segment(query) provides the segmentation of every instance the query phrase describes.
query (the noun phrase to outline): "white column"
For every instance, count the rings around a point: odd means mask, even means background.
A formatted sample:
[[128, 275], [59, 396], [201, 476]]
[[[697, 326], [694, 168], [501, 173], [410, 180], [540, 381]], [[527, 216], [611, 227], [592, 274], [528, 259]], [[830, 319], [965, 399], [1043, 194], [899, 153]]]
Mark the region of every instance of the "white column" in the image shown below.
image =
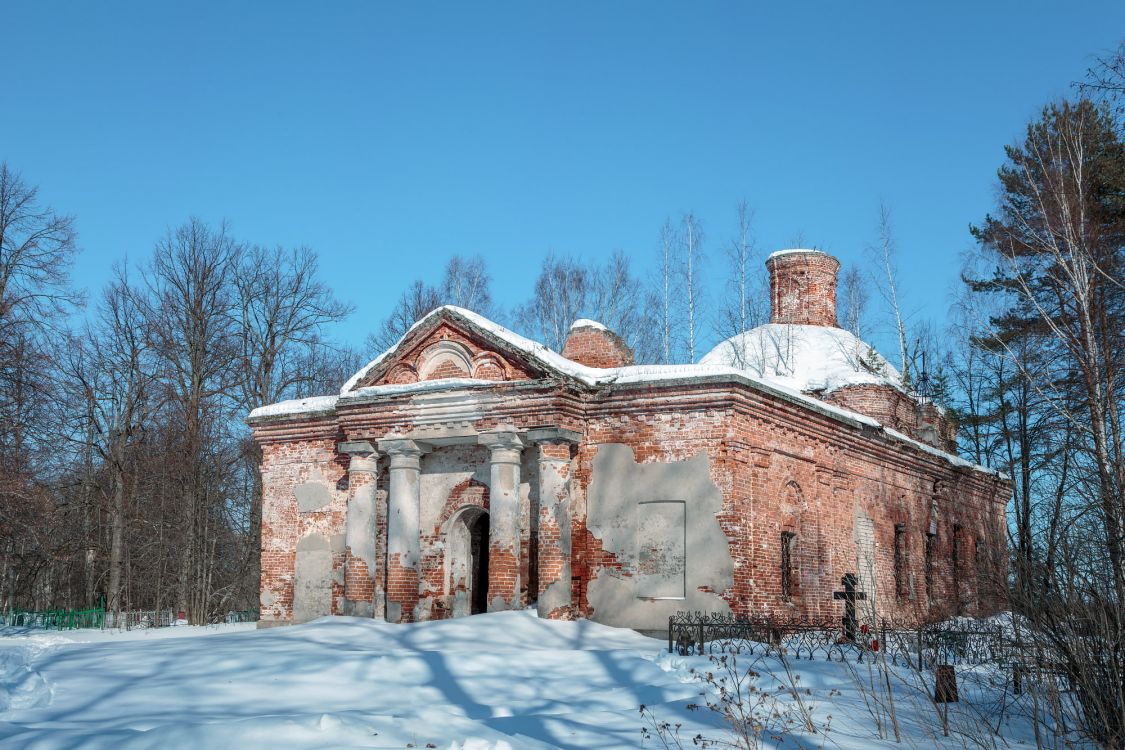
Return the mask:
[[391, 622], [412, 622], [414, 609], [418, 599], [420, 556], [420, 459], [427, 449], [411, 440], [381, 440], [378, 447], [390, 456], [390, 473], [387, 530], [386, 591], [386, 621]]
[[538, 445], [538, 474], [539, 508], [538, 531], [538, 593], [537, 608], [539, 616], [545, 618], [554, 613], [556, 617], [568, 617], [573, 615], [571, 588], [572, 571], [571, 567], [572, 553], [570, 496], [571, 488], [571, 445], [580, 439], [578, 433], [556, 428], [529, 430], [528, 439]]
[[490, 431], [479, 435], [479, 442], [490, 448], [491, 460], [489, 499], [489, 561], [488, 612], [518, 608], [521, 585], [520, 564], [520, 466], [523, 441], [513, 428]]
[[349, 454], [348, 481], [349, 497], [346, 511], [345, 534], [346, 553], [345, 566], [345, 614], [370, 618], [376, 614], [377, 582], [380, 578], [376, 560], [377, 515], [376, 486], [378, 467], [378, 453], [368, 441], [352, 441], [339, 444], [340, 452]]

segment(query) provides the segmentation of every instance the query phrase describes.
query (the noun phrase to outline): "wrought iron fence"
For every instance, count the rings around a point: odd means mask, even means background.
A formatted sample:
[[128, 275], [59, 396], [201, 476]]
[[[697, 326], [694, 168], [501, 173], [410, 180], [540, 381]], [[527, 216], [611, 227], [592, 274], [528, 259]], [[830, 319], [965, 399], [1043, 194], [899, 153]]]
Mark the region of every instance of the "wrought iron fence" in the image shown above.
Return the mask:
[[841, 620], [818, 621], [801, 618], [746, 618], [726, 613], [680, 612], [669, 618], [668, 649], [683, 655], [739, 652], [772, 655], [784, 654], [796, 659], [863, 660], [880, 652], [889, 660], [916, 668], [930, 669], [939, 664], [1012, 666], [1027, 662], [1032, 658], [1038, 663], [1043, 662], [1040, 646], [1015, 637], [1001, 625], [986, 623], [947, 622], [923, 624], [880, 621], [875, 625], [861, 623], [851, 629]]
[[137, 610], [106, 613], [106, 628], [121, 629], [127, 630], [166, 627], [173, 626], [179, 619], [177, 611], [170, 609], [163, 610]]
[[[184, 614], [173, 609], [145, 610], [125, 611], [118, 613], [106, 612], [106, 627], [131, 630], [136, 629], [167, 627], [179, 624], [187, 624]], [[208, 618], [209, 624], [230, 623], [257, 622], [259, 618], [259, 610], [232, 610], [225, 613], [215, 613]]]
[[227, 623], [237, 623], [258, 622], [260, 614], [258, 610], [242, 610], [240, 611], [229, 611], [222, 617], [221, 621]]

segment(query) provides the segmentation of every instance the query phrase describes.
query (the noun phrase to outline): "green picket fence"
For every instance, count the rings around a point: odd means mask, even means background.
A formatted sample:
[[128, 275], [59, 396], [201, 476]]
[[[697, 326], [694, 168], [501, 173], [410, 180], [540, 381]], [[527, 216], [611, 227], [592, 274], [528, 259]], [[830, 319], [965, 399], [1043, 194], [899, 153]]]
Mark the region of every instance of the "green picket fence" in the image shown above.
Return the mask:
[[0, 613], [0, 624], [9, 626], [61, 630], [84, 628], [103, 628], [105, 621], [105, 612], [103, 607], [82, 610], [68, 609], [38, 610], [10, 610], [5, 613]]
[[[84, 610], [66, 609], [40, 610], [18, 610], [0, 611], [0, 626], [61, 630], [88, 628], [132, 629], [141, 628], [166, 627], [174, 624], [180, 619], [175, 610], [152, 610], [124, 611], [117, 613], [104, 611], [104, 602], [102, 607]], [[259, 618], [259, 610], [231, 611], [221, 614], [214, 614], [209, 619], [210, 624], [256, 622]]]

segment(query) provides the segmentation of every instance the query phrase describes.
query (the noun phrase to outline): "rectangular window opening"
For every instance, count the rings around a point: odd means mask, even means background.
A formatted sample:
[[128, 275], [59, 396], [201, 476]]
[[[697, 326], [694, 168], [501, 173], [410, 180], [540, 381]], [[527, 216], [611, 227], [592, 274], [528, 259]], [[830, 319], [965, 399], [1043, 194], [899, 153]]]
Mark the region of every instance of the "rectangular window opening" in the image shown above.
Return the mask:
[[936, 534], [927, 532], [925, 542], [925, 552], [924, 569], [925, 585], [927, 600], [931, 606], [935, 603], [934, 574], [934, 553], [936, 541]]
[[894, 526], [894, 576], [897, 595], [901, 598], [906, 598], [910, 597], [909, 563], [906, 524], [900, 523]]
[[781, 586], [783, 599], [788, 602], [797, 594], [797, 577], [795, 569], [796, 534], [792, 532], [782, 532], [781, 537]]
[[974, 590], [975, 603], [979, 610], [982, 605], [982, 591], [985, 587], [990, 585], [989, 576], [990, 572], [986, 561], [984, 540], [980, 537], [975, 537], [973, 547], [975, 573]]
[[954, 524], [952, 538], [952, 556], [951, 561], [955, 610], [958, 615], [962, 614], [962, 604], [961, 585], [963, 557], [962, 542], [962, 527]]

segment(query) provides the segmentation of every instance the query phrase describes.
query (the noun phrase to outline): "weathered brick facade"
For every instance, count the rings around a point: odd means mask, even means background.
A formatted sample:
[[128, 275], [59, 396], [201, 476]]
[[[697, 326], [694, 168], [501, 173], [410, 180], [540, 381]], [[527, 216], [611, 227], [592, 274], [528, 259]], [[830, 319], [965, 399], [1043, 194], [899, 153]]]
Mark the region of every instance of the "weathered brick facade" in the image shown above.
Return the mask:
[[[1005, 479], [948, 455], [953, 433], [940, 411], [885, 385], [861, 385], [813, 395], [796, 393], [727, 366], [630, 367], [618, 338], [596, 326], [580, 325], [564, 351], [582, 360], [579, 365], [465, 311], [443, 307], [414, 327], [403, 343], [350, 380], [339, 396], [281, 404], [254, 412], [249, 421], [263, 450], [262, 624], [299, 622], [326, 614], [352, 614], [412, 622], [536, 604], [543, 617], [590, 617], [610, 624], [656, 630], [679, 608], [838, 618], [841, 605], [831, 597], [846, 572], [859, 576], [869, 614], [912, 618], [994, 609], [987, 584], [1004, 574], [1003, 519], [1009, 488]], [[771, 274], [778, 275], [778, 258], [813, 269], [812, 286], [796, 283], [783, 297], [805, 324], [835, 325], [826, 300], [797, 298], [835, 294], [835, 259], [795, 253], [771, 258]]]

